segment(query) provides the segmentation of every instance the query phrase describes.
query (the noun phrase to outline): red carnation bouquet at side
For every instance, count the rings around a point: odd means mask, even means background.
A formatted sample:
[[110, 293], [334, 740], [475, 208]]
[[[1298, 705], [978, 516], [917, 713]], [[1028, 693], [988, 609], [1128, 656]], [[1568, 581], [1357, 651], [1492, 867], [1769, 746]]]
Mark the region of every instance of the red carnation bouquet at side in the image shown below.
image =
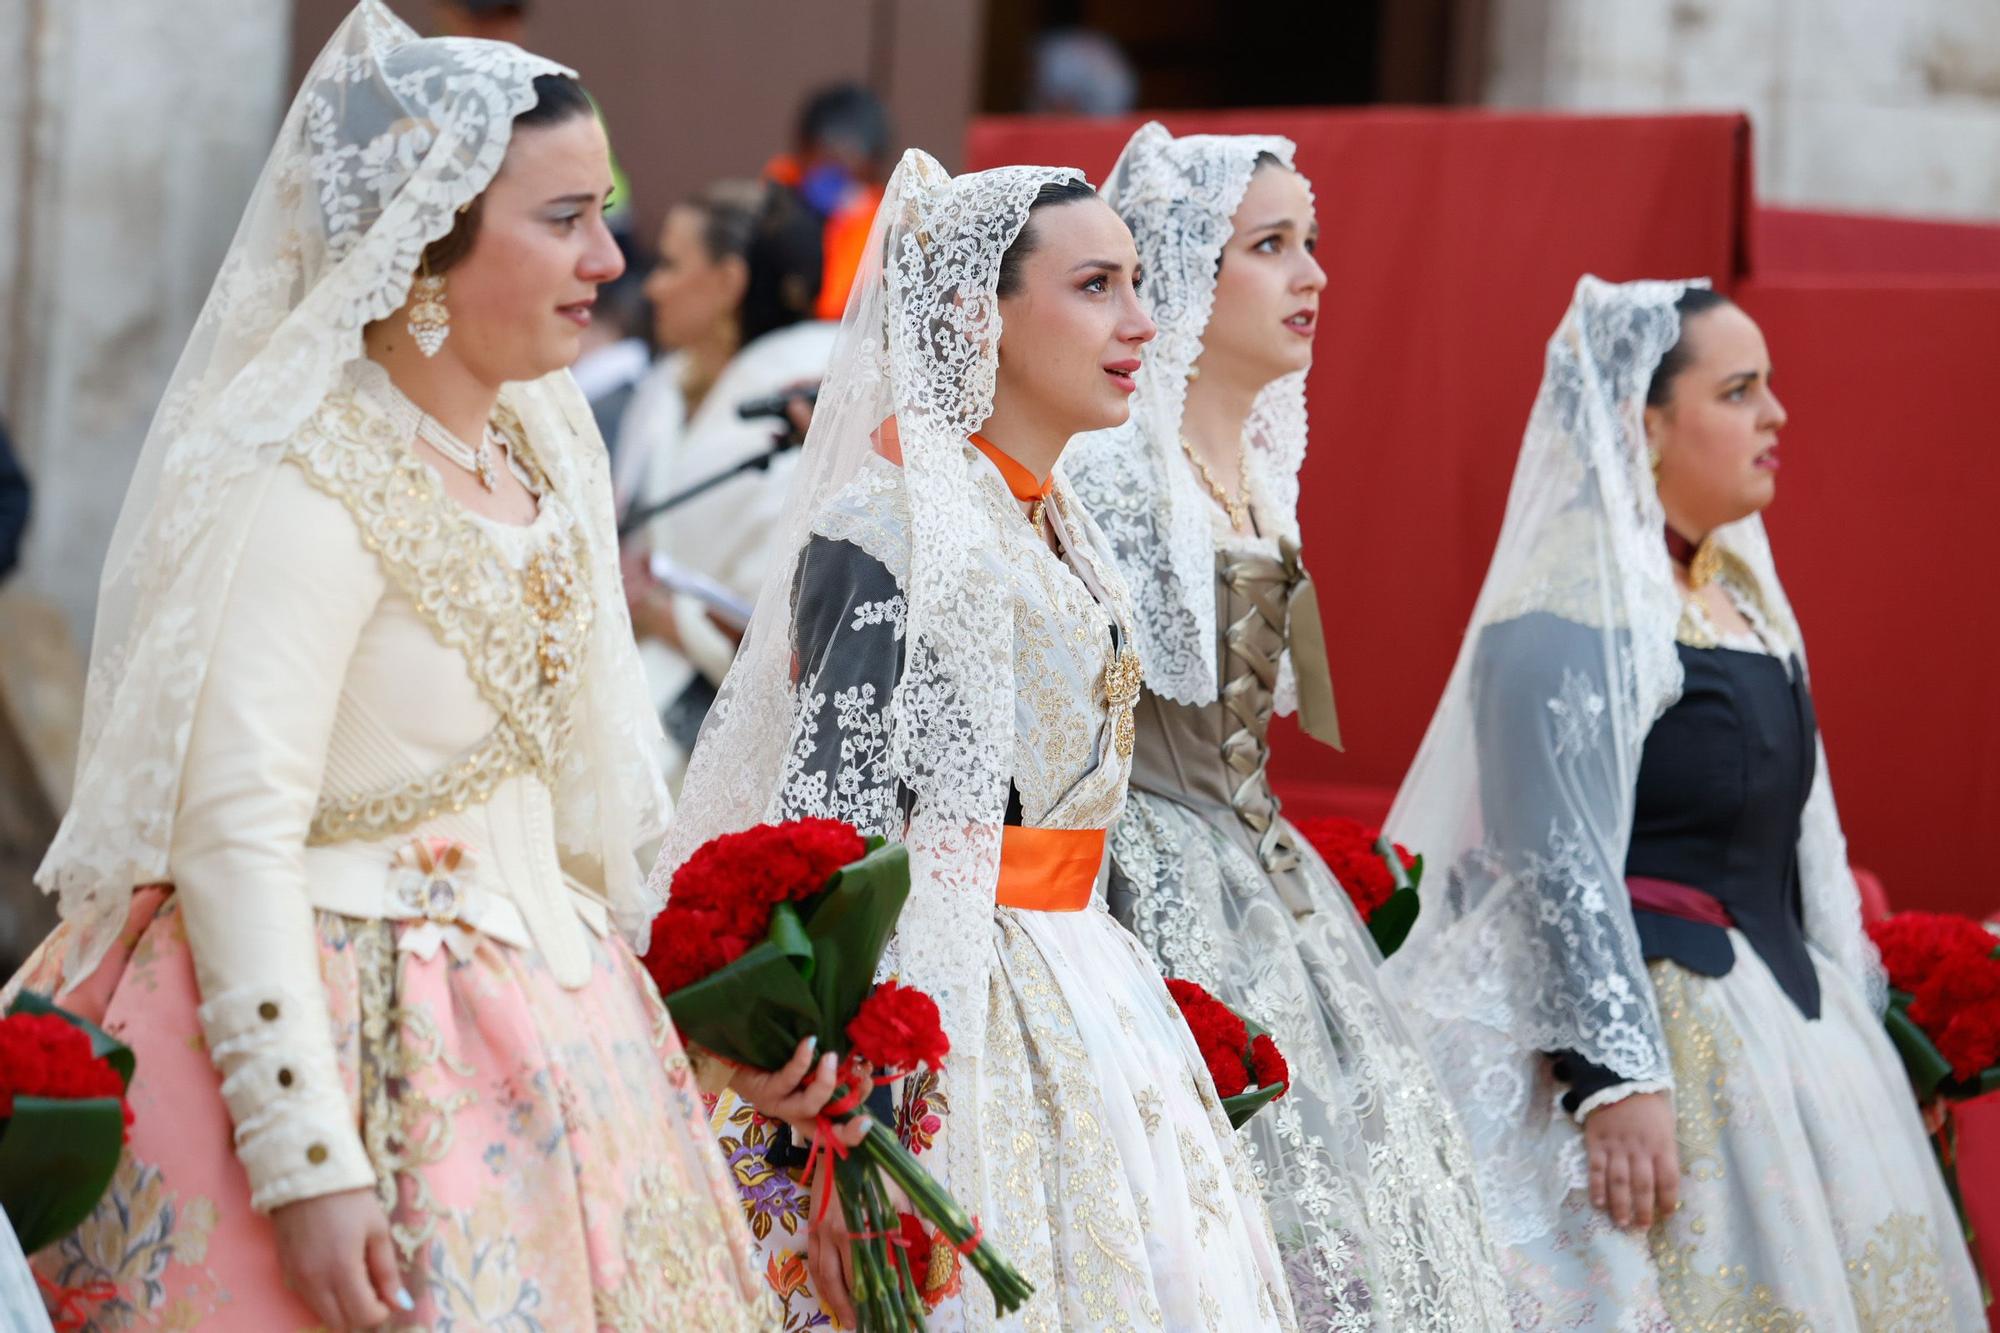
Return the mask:
[[135, 1065], [131, 1050], [92, 1024], [31, 992], [22, 992], [0, 1023], [0, 1199], [24, 1253], [32, 1253], [72, 1231], [90, 1215], [110, 1181], [120, 1158], [131, 1115], [124, 1096]]
[[873, 977], [910, 889], [906, 851], [838, 821], [807, 818], [723, 835], [703, 845], [676, 871], [667, 908], [655, 920], [646, 961], [682, 1038], [732, 1063], [768, 1072], [785, 1065], [806, 1036], [841, 1056], [841, 1083], [824, 1114], [810, 1172], [824, 1150], [832, 1160], [833, 1186], [853, 1235], [853, 1296], [863, 1330], [899, 1333], [924, 1326], [922, 1313], [941, 1299], [928, 1252], [916, 1256], [884, 1182], [892, 1182], [986, 1282], [1002, 1315], [1023, 1305], [1033, 1288], [980, 1234], [980, 1227], [884, 1126], [848, 1151], [827, 1131], [857, 1114], [869, 1082], [940, 1067], [950, 1048], [935, 1001], [923, 992]]
[[1889, 977], [1891, 1000], [1885, 1020], [1921, 1101], [1937, 1095], [1957, 1100], [2000, 1090], [2000, 938], [1972, 919], [1948, 914], [1906, 911], [1869, 925], [1868, 931], [1880, 951]]
[[1239, 1015], [1197, 983], [1169, 978], [1166, 984], [1196, 1040], [1233, 1128], [1240, 1128], [1260, 1109], [1284, 1094], [1289, 1088], [1289, 1067], [1266, 1028]]
[[1423, 872], [1423, 858], [1390, 841], [1382, 831], [1350, 818], [1335, 816], [1299, 821], [1296, 825], [1347, 892], [1385, 959], [1404, 943], [1418, 916], [1420, 904], [1418, 890]]

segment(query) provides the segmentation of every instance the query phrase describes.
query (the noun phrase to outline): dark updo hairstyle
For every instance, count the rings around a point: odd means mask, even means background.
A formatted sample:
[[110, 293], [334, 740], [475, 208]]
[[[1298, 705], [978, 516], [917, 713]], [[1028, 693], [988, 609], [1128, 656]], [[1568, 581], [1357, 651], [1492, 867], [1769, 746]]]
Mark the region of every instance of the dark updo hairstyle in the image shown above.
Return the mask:
[[1031, 202], [1028, 218], [1013, 242], [1003, 254], [999, 268], [996, 296], [1009, 297], [1019, 290], [1022, 281], [1021, 266], [1038, 246], [1034, 222], [1034, 212], [1045, 207], [1068, 204], [1098, 197], [1096, 191], [1081, 178], [1045, 183]]
[[766, 334], [811, 318], [820, 292], [823, 260], [821, 223], [790, 190], [766, 181], [719, 181], [679, 204], [700, 216], [700, 242], [711, 263], [734, 257], [744, 262], [748, 277], [738, 312], [741, 342], [745, 345]]
[[1709, 288], [1689, 286], [1674, 304], [1680, 319], [1680, 334], [1674, 345], [1667, 350], [1656, 367], [1649, 385], [1646, 400], [1647, 406], [1664, 406], [1671, 396], [1673, 382], [1687, 367], [1694, 355], [1687, 332], [1688, 321], [1696, 316], [1732, 303], [1724, 296]]
[[[569, 75], [546, 74], [535, 77], [532, 83], [538, 99], [535, 104], [515, 117], [512, 125], [516, 133], [525, 128], [548, 128], [584, 115], [595, 115], [595, 106], [579, 81]], [[461, 208], [451, 231], [428, 246], [423, 257], [430, 274], [442, 274], [465, 258], [472, 248], [478, 232], [484, 194], [475, 197]]]

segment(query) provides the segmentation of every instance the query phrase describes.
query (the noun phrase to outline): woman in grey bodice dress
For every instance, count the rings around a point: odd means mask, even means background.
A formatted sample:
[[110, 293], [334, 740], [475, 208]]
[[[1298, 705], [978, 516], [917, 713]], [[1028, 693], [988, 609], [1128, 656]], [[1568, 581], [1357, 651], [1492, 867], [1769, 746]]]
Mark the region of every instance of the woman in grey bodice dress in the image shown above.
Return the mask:
[[1292, 1070], [1291, 1089], [1246, 1126], [1303, 1328], [1472, 1331], [1506, 1326], [1505, 1295], [1472, 1180], [1468, 1150], [1425, 1058], [1377, 984], [1378, 952], [1329, 868], [1282, 817], [1265, 772], [1271, 716], [1296, 708], [1309, 735], [1335, 740], [1325, 655], [1312, 587], [1298, 558], [1297, 476], [1305, 445], [1304, 376], [1322, 287], [1311, 195], [1285, 140], [1258, 136], [1173, 136], [1149, 124], [1129, 144], [1104, 191], [1135, 233], [1159, 335], [1130, 424], [1076, 442], [1062, 466], [1110, 540], [1133, 593], [1147, 689], [1138, 708], [1130, 802], [1111, 839], [1110, 905], [1172, 975], [1196, 982], [1271, 1029]]

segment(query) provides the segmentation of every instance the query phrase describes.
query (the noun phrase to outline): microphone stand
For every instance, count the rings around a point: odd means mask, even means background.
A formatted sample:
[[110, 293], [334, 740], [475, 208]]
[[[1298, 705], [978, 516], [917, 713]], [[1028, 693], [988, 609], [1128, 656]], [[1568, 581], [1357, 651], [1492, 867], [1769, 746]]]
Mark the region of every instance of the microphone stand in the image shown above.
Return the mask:
[[698, 482], [694, 483], [655, 502], [631, 509], [619, 523], [618, 536], [622, 539], [660, 514], [673, 509], [740, 475], [768, 469], [772, 462], [786, 452], [800, 447], [803, 443], [789, 429], [776, 434], [768, 448]]

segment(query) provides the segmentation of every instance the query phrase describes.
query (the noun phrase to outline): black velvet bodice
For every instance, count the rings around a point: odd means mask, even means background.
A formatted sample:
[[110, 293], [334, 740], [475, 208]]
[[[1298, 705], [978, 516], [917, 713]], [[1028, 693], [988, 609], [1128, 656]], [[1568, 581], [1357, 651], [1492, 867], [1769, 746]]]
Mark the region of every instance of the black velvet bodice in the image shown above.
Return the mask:
[[[1654, 725], [1646, 739], [1637, 784], [1633, 827], [1626, 874], [1691, 885], [1720, 901], [1789, 997], [1809, 1019], [1819, 1016], [1819, 983], [1806, 947], [1798, 850], [1802, 816], [1815, 777], [1817, 732], [1812, 701], [1796, 659], [1789, 661], [1754, 652], [1678, 646], [1685, 679], [1682, 696]], [[1735, 961], [1725, 928], [1639, 910], [1633, 913], [1643, 954], [1667, 958], [1705, 976], [1726, 975]]]

